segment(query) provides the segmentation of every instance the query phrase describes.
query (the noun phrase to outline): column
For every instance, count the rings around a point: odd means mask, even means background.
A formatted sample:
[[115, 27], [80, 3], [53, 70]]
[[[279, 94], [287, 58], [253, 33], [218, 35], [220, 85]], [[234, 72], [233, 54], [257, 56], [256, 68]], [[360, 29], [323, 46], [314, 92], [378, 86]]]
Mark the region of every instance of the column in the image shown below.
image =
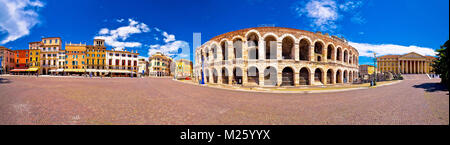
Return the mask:
[[300, 53], [299, 46], [299, 42], [295, 42], [294, 45], [294, 51], [295, 55], [293, 56], [295, 56], [294, 60], [297, 61], [301, 60], [300, 59], [299, 56], [300, 58], [299, 51]]
[[281, 86], [282, 82], [282, 70], [277, 70], [277, 86]]
[[246, 67], [242, 67], [242, 84], [243, 86], [247, 86], [248, 82], [247, 73], [247, 68]]
[[409, 62], [407, 59], [405, 62], [405, 73], [408, 74], [409, 74]]
[[294, 86], [299, 86], [299, 71], [295, 71], [294, 69]]
[[264, 82], [264, 70], [260, 71], [262, 70], [258, 70], [259, 76], [259, 86], [263, 87], [265, 85]]

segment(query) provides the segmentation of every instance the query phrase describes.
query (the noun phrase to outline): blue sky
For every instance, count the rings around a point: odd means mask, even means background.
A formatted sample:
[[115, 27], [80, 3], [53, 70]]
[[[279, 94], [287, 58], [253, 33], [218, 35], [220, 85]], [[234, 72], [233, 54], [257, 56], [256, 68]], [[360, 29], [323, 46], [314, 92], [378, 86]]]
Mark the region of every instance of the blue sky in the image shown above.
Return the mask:
[[146, 57], [153, 52], [160, 51], [178, 58], [189, 56], [177, 54], [179, 49], [183, 49], [183, 53], [192, 48], [193, 32], [202, 32], [202, 43], [217, 35], [245, 28], [261, 26], [266, 24], [312, 31], [319, 31], [345, 37], [360, 53], [360, 64], [371, 64], [369, 56], [372, 52], [376, 52], [380, 55], [393, 54], [403, 54], [411, 51], [415, 51], [425, 55], [433, 55], [433, 51], [449, 39], [449, 1], [443, 0], [364, 0], [360, 1], [354, 0], [349, 1], [337, 0], [284, 0], [280, 1], [270, 0], [160, 0], [156, 1], [130, 0], [125, 1], [112, 0], [0, 0], [0, 45], [13, 49], [28, 49], [28, 42], [39, 41], [41, 37], [62, 37], [63, 42], [82, 43], [92, 44], [93, 38], [102, 38], [107, 39], [108, 48], [114, 48], [132, 50], [138, 50], [141, 56]]

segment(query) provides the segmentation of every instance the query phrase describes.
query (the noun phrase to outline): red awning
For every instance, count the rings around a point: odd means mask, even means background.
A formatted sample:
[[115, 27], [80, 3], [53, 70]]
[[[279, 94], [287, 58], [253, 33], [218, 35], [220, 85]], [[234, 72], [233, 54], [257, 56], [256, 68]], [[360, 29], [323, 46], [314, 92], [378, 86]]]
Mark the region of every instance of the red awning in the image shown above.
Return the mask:
[[25, 72], [29, 69], [12, 69], [14, 70], [10, 70], [10, 72]]

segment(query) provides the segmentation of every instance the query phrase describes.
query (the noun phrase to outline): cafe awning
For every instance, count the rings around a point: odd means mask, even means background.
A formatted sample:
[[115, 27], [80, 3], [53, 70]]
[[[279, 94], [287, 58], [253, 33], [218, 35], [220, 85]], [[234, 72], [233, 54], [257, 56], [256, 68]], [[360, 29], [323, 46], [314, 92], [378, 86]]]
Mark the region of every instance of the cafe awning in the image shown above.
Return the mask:
[[64, 69], [64, 72], [85, 72], [85, 69]]

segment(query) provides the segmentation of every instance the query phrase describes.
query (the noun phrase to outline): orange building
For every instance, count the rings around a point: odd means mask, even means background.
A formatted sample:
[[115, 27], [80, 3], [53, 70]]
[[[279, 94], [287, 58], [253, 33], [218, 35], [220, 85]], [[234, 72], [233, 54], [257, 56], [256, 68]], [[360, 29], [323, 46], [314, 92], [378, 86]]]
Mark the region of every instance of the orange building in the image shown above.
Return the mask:
[[13, 68], [18, 69], [28, 69], [29, 57], [29, 50], [14, 50], [15, 54], [16, 54], [15, 61], [15, 67]]
[[84, 74], [86, 71], [86, 63], [85, 65], [86, 59], [86, 45], [84, 44], [73, 44], [69, 43], [71, 44], [66, 44], [65, 49], [65, 61], [66, 59], [65, 65], [64, 72], [69, 74]]

